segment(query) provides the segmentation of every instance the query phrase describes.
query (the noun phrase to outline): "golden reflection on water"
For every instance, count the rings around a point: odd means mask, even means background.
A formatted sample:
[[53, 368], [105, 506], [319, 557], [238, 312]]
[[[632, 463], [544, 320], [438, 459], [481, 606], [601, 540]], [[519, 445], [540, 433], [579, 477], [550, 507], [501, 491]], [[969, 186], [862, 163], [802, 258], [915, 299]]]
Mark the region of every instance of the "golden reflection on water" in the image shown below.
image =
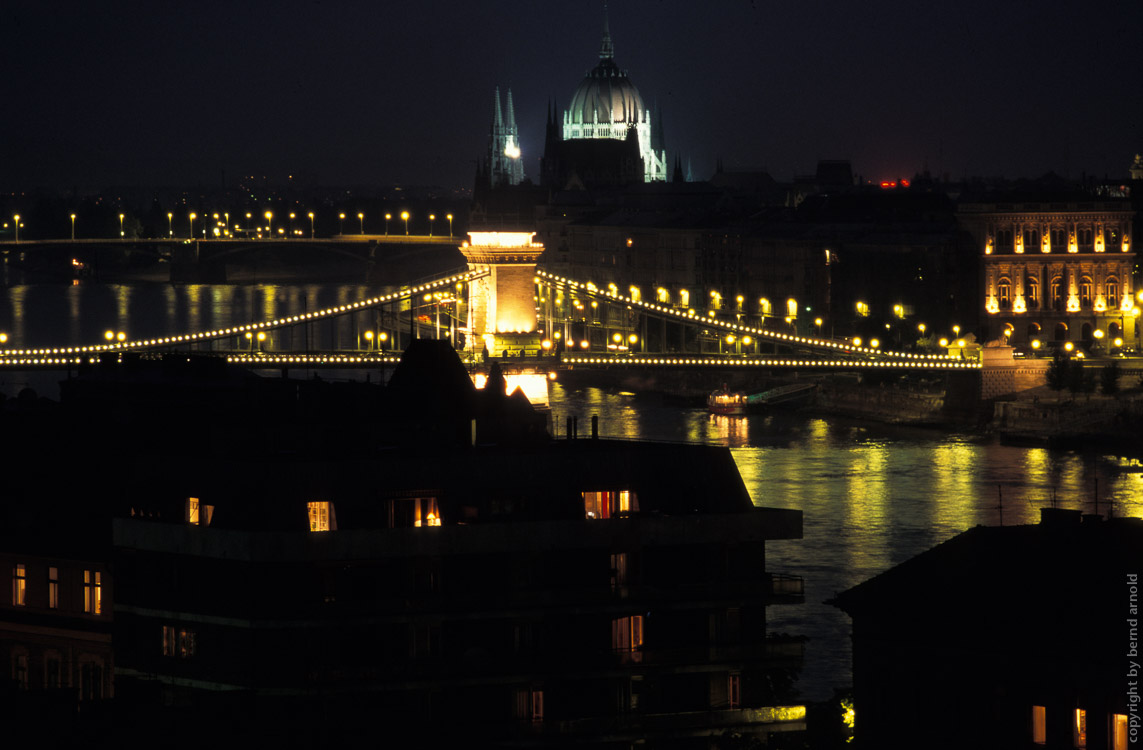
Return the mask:
[[978, 447], [962, 442], [933, 446], [932, 457], [932, 492], [919, 500], [927, 506], [927, 516], [936, 524], [945, 529], [967, 529], [976, 523], [975, 492], [974, 483], [979, 475], [977, 460]]

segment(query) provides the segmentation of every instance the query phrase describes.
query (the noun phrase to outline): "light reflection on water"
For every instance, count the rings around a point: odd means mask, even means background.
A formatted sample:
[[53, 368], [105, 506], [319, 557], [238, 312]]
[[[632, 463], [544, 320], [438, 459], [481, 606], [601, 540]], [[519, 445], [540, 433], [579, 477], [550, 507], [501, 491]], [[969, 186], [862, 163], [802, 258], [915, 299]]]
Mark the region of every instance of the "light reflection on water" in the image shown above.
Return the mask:
[[767, 545], [767, 563], [773, 571], [803, 576], [805, 580], [806, 604], [769, 608], [769, 631], [810, 636], [800, 684], [805, 698], [818, 700], [830, 697], [833, 688], [850, 684], [850, 622], [846, 615], [823, 601], [978, 524], [1007, 525], [1039, 522], [1039, 508], [1049, 505], [1054, 494], [1060, 506], [1092, 512], [1097, 482], [1102, 513], [1114, 499], [1116, 515], [1143, 515], [1143, 473], [1120, 469], [1128, 463], [1109, 456], [1001, 444], [976, 437], [787, 413], [732, 418], [709, 415], [704, 409], [670, 406], [655, 398], [611, 394], [599, 389], [568, 390], [554, 383], [548, 398], [554, 415], [579, 415], [581, 423], [598, 413], [602, 436], [688, 441], [729, 446], [755, 505], [803, 510], [804, 538], [799, 541], [776, 541]]

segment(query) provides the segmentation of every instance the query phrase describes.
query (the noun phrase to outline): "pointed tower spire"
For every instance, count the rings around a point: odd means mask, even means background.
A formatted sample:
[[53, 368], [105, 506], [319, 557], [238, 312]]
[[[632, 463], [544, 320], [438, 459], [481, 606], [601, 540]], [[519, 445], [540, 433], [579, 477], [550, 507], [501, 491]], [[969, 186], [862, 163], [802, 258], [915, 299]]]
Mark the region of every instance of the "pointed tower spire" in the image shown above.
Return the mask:
[[608, 60], [614, 58], [614, 49], [609, 30], [609, 22], [606, 2], [604, 2], [604, 23], [603, 36], [600, 51], [600, 60]]
[[495, 89], [494, 104], [494, 126], [498, 128], [503, 127], [503, 121], [499, 89], [498, 85]]
[[514, 135], [516, 126], [512, 93], [510, 87], [507, 91], [506, 114], [506, 125], [509, 131], [509, 133]]

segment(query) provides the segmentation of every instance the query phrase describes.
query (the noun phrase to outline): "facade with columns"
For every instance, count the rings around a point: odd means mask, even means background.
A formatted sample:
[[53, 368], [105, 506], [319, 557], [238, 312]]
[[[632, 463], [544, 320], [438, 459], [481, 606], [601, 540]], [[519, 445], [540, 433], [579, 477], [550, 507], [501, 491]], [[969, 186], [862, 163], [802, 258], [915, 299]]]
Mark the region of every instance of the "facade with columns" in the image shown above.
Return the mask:
[[1065, 200], [961, 203], [958, 211], [960, 223], [972, 234], [982, 254], [984, 315], [990, 338], [1005, 335], [1013, 345], [1058, 346], [1070, 341], [1085, 348], [1098, 343], [1103, 349], [1137, 346], [1139, 304], [1135, 298], [1133, 274], [1135, 261], [1132, 233], [1133, 209], [1128, 201], [1072, 196]]

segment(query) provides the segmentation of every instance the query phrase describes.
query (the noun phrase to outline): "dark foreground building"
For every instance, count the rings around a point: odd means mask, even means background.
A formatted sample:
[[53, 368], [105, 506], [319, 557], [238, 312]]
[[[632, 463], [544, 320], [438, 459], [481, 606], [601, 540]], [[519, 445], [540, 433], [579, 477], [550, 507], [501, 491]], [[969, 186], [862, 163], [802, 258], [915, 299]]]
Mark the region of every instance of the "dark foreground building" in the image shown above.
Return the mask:
[[1088, 748], [1127, 750], [1130, 725], [1139, 726], [1139, 701], [1138, 654], [1138, 575], [1143, 567], [1143, 519], [1107, 518], [1068, 510], [1044, 508], [1040, 524], [1014, 527], [976, 527], [838, 596], [833, 602], [853, 617], [855, 740], [860, 748]]
[[[42, 538], [6, 525], [1, 559], [24, 576], [24, 599], [0, 606], [0, 650], [14, 705], [30, 706], [51, 685], [52, 659], [64, 660], [59, 687], [75, 697], [60, 726], [80, 715], [76, 733], [104, 720], [115, 733], [139, 739], [154, 731], [192, 743], [223, 735], [285, 744], [398, 739], [430, 745], [709, 746], [731, 736], [766, 742], [772, 734], [804, 729], [804, 713], [790, 690], [801, 660], [801, 640], [767, 636], [766, 606], [801, 600], [801, 581], [766, 570], [766, 541], [801, 538], [800, 512], [754, 507], [726, 448], [594, 440], [552, 441], [534, 430], [537, 414], [521, 397], [474, 390], [456, 361], [434, 342], [417, 342], [386, 387], [335, 399], [307, 390], [309, 403], [277, 431], [314, 429], [324, 408], [336, 403], [385, 428], [353, 435], [367, 446], [337, 451], [338, 434], [329, 430], [325, 446], [294, 452], [231, 440], [224, 455], [178, 455], [134, 441], [130, 474], [108, 473], [87, 496], [47, 487], [27, 522], [47, 530]], [[103, 692], [86, 689], [83, 664], [49, 638], [91, 638], [98, 636]], [[88, 546], [80, 555], [46, 543], [53, 524], [86, 505]], [[100, 612], [75, 611], [90, 593], [80, 583], [84, 571], [100, 573]], [[77, 390], [91, 407], [96, 391], [118, 403], [116, 414], [130, 413], [122, 388], [113, 393], [91, 381]], [[249, 420], [258, 435], [274, 417], [252, 400]], [[58, 592], [68, 609], [51, 607], [51, 569], [69, 580]], [[232, 388], [257, 395], [259, 386], [241, 377]], [[84, 538], [80, 527], [59, 538]], [[286, 399], [262, 397], [282, 410]]]

